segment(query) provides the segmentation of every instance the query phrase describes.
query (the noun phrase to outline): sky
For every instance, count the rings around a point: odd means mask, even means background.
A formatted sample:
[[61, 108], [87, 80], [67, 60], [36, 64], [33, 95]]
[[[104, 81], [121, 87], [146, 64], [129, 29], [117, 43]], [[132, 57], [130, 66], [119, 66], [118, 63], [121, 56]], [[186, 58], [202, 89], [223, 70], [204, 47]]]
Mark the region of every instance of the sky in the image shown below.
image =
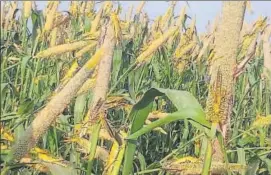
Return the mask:
[[[199, 32], [204, 32], [209, 21], [213, 21], [217, 15], [221, 12], [222, 1], [189, 1], [188, 3], [190, 8], [187, 9], [188, 15], [192, 17], [196, 16], [196, 22], [197, 28]], [[256, 20], [260, 15], [267, 16], [271, 19], [271, 1], [251, 1], [251, 4], [253, 13], [246, 13], [245, 17], [245, 21], [252, 22]], [[166, 11], [168, 7], [170, 2], [162, 1], [147, 1], [143, 10], [148, 13], [150, 19], [152, 20], [159, 15], [163, 15]], [[123, 8], [123, 12], [127, 11], [128, 7], [134, 4], [134, 10], [141, 1], [120, 1]], [[175, 14], [177, 15], [182, 7], [186, 5], [186, 1], [179, 1], [175, 8]], [[68, 9], [69, 5], [69, 1], [61, 1], [59, 8], [60, 11]], [[45, 8], [47, 1], [36, 1], [39, 9]]]

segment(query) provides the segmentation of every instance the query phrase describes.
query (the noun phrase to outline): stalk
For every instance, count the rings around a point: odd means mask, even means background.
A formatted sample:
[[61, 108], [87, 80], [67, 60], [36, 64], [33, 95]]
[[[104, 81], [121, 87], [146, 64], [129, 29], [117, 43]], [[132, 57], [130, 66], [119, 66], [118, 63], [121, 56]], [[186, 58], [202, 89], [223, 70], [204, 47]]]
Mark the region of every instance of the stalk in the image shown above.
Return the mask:
[[208, 140], [207, 147], [205, 155], [204, 164], [203, 168], [202, 175], [209, 175], [211, 165], [212, 159], [212, 142], [210, 138], [208, 138]]
[[109, 40], [105, 38], [104, 43], [106, 46], [107, 56], [103, 57], [99, 65], [96, 84], [94, 90], [94, 95], [92, 103], [87, 114], [88, 114], [87, 119], [92, 120], [96, 118], [94, 117], [99, 117], [98, 120], [94, 126], [95, 126], [92, 131], [96, 134], [92, 136], [91, 140], [91, 144], [90, 153], [88, 161], [88, 174], [91, 174], [92, 169], [93, 165], [93, 162], [98, 142], [99, 132], [100, 134], [101, 124], [102, 120], [106, 120], [106, 116], [105, 109], [98, 109], [98, 111], [95, 111], [97, 106], [98, 106], [100, 100], [104, 101], [105, 100], [109, 85], [111, 71], [111, 67], [113, 58], [114, 48], [116, 43], [116, 39], [114, 37], [114, 31], [112, 25], [113, 24], [109, 22], [109, 23], [105, 29], [102, 34], [102, 36], [104, 32], [105, 37], [111, 37], [113, 38]]
[[88, 163], [87, 174], [89, 175], [93, 174], [90, 172], [92, 171], [93, 163], [95, 155], [98, 142], [99, 134], [101, 128], [101, 124], [100, 122], [96, 124], [93, 127], [93, 135], [92, 133], [91, 138], [90, 142], [91, 140], [90, 152], [88, 158]]
[[112, 172], [112, 174], [110, 175], [118, 175], [119, 173], [119, 172], [123, 158], [124, 158], [125, 148], [126, 144], [123, 144], [120, 149], [117, 157], [115, 161], [114, 166]]

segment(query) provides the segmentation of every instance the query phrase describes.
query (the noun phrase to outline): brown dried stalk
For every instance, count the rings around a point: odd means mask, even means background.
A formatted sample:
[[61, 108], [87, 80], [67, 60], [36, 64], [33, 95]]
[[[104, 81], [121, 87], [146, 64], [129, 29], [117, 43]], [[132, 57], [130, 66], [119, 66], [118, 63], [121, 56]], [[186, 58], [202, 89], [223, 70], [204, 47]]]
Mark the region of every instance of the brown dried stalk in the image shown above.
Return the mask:
[[113, 57], [114, 49], [116, 43], [116, 39], [114, 37], [114, 31], [111, 25], [107, 30], [107, 35], [111, 35], [113, 39], [110, 42], [106, 43], [108, 41], [104, 41], [107, 46], [107, 55], [102, 58], [100, 63], [99, 66], [96, 81], [97, 82], [94, 89], [94, 95], [92, 103], [92, 107], [94, 107], [97, 103], [99, 99], [103, 100], [104, 101], [105, 100], [109, 85], [110, 78], [111, 72], [112, 61]]

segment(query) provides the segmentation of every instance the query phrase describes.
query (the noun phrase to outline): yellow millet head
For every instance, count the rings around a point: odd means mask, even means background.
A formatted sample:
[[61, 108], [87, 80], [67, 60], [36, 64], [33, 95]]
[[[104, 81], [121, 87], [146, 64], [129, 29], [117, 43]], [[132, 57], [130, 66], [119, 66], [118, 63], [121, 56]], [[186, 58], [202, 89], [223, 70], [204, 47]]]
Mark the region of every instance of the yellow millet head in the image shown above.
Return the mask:
[[228, 108], [227, 109], [228, 104], [227, 91], [222, 81], [222, 70], [221, 72], [219, 68], [216, 76], [216, 80], [210, 85], [209, 92], [209, 97], [207, 102], [206, 113], [207, 120], [208, 120], [215, 123], [222, 123], [226, 121], [226, 115]]

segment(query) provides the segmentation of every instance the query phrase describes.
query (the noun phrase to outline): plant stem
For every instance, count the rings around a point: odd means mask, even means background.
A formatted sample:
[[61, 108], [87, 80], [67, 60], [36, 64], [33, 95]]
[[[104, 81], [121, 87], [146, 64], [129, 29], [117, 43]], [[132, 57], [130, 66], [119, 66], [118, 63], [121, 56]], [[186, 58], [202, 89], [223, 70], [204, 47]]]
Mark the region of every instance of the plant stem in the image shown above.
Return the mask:
[[93, 167], [93, 163], [95, 155], [98, 142], [99, 135], [101, 127], [101, 123], [99, 122], [98, 122], [94, 125], [91, 137], [90, 148], [90, 153], [88, 158], [88, 162], [87, 175], [91, 175], [92, 167]]
[[202, 170], [202, 175], [209, 175], [211, 165], [212, 159], [212, 143], [211, 139], [208, 139], [207, 147], [205, 155], [204, 163], [203, 172]]

